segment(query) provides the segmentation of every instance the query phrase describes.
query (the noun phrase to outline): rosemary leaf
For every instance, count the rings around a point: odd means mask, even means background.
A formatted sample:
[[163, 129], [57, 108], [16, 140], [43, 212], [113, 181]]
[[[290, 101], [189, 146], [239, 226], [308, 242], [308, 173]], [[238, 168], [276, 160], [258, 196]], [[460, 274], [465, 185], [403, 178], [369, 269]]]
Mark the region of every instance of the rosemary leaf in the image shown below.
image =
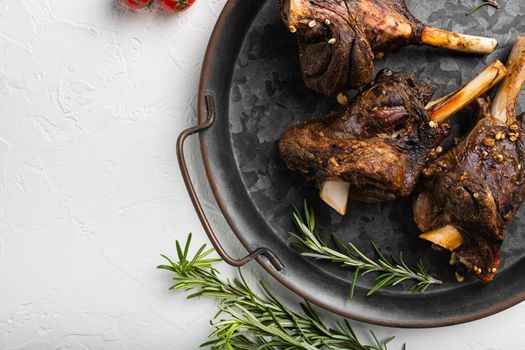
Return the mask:
[[[288, 349], [319, 350], [385, 350], [392, 337], [380, 342], [372, 332], [374, 344], [370, 345], [363, 344], [358, 338], [347, 320], [333, 329], [323, 322], [308, 302], [300, 304], [301, 312], [296, 312], [289, 309], [280, 302], [262, 282], [261, 284], [262, 293], [258, 293], [250, 287], [239, 269], [239, 278], [232, 281], [220, 279], [213, 264], [221, 259], [207, 258], [213, 250], [206, 250], [206, 245], [202, 246], [190, 260], [188, 256], [192, 237], [190, 233], [183, 248], [180, 243], [176, 242], [177, 259], [173, 260], [164, 255], [160, 255], [167, 261], [167, 265], [159, 265], [158, 268], [173, 273], [174, 284], [170, 289], [191, 291], [190, 297], [211, 297], [218, 300], [218, 310], [212, 323], [213, 331], [206, 342], [200, 346], [214, 350], [284, 350]], [[315, 230], [315, 216], [311, 210], [305, 230]]]
[[297, 210], [293, 215], [293, 219], [299, 234], [293, 234], [298, 240], [298, 242], [304, 250], [301, 255], [319, 260], [325, 260], [355, 269], [354, 275], [351, 281], [349, 296], [353, 297], [356, 283], [359, 276], [363, 276], [372, 273], [381, 273], [376, 278], [376, 283], [369, 291], [367, 295], [371, 296], [380, 289], [389, 286], [396, 286], [405, 281], [412, 280], [414, 285], [409, 289], [413, 292], [425, 293], [429, 286], [442, 284], [443, 282], [430, 276], [422, 262], [420, 260], [414, 268], [409, 266], [405, 263], [402, 253], [398, 259], [394, 258], [388, 259], [383, 255], [377, 245], [373, 241], [371, 244], [376, 254], [377, 258], [375, 259], [368, 257], [363, 253], [352, 243], [344, 244], [336, 235], [331, 236], [339, 249], [339, 252], [329, 247], [324, 243], [315, 229], [315, 214], [305, 201], [304, 208], [304, 213], [302, 214]]
[[465, 14], [468, 16], [472, 14], [482, 8], [486, 6], [491, 6], [497, 9], [501, 9], [501, 5], [495, 0], [488, 0], [484, 1], [477, 6], [473, 8]]

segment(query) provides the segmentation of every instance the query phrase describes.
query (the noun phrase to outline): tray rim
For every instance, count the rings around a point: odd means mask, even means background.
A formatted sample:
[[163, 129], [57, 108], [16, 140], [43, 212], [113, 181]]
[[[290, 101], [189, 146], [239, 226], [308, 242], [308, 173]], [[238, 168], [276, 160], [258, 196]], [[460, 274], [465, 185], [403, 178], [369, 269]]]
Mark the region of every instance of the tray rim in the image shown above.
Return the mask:
[[[496, 314], [525, 301], [525, 289], [508, 299], [495, 304], [481, 311], [451, 318], [436, 320], [422, 325], [418, 323], [392, 321], [365, 316], [333, 305], [312, 293], [305, 292], [298, 288], [283, 274], [278, 271], [266, 260], [260, 256], [254, 260], [269, 274], [291, 292], [323, 309], [340, 316], [354, 320], [380, 326], [410, 329], [432, 328], [452, 326], [479, 320]], [[227, 17], [241, 0], [227, 0], [215, 24], [208, 43], [203, 60], [199, 82], [197, 101], [197, 120], [199, 124], [206, 122], [207, 115], [205, 98], [209, 91], [208, 87], [212, 76], [213, 58], [216, 54], [217, 46], [224, 28], [228, 25]], [[200, 132], [199, 137], [199, 145], [206, 176], [215, 200], [228, 225], [238, 240], [247, 251], [251, 252], [257, 248], [250, 245], [240, 232], [230, 211], [224, 199], [214, 176], [211, 162], [206, 146], [205, 136]], [[518, 261], [517, 264], [523, 264], [525, 261]]]

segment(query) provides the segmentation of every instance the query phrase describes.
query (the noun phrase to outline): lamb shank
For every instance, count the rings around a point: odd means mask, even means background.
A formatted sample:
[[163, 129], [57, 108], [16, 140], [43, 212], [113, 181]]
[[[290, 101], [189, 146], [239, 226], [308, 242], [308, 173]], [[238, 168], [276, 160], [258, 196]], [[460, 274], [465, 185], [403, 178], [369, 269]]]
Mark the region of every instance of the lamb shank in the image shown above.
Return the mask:
[[345, 110], [331, 114], [326, 118], [291, 127], [283, 136], [279, 144], [280, 155], [289, 169], [303, 174], [306, 178], [317, 182], [321, 190], [321, 198], [343, 216], [346, 211], [348, 197], [369, 203], [392, 200], [412, 193], [421, 171], [432, 154], [448, 134], [450, 127], [444, 121], [483, 94], [505, 76], [506, 70], [501, 62], [496, 61], [464, 88], [455, 93], [428, 104], [434, 92], [431, 85], [411, 75], [381, 71], [373, 82], [359, 95], [353, 99]]
[[359, 90], [374, 79], [374, 60], [382, 57], [384, 52], [391, 51], [410, 44], [422, 44], [475, 54], [489, 54], [495, 50], [498, 42], [494, 39], [462, 35], [431, 27], [422, 23], [409, 13], [404, 0], [280, 0], [283, 20], [292, 32], [297, 34], [301, 70], [307, 87], [326, 96], [334, 95], [348, 88]]
[[451, 264], [459, 266], [458, 279], [462, 279], [462, 270], [467, 269], [484, 281], [491, 281], [499, 268], [501, 245], [505, 237], [504, 232], [525, 199], [525, 139], [522, 135], [525, 131], [525, 113], [516, 118], [516, 109], [519, 93], [525, 81], [525, 37], [518, 37], [509, 59], [508, 69], [509, 73], [492, 104], [485, 100], [478, 100], [479, 120], [477, 124], [465, 139], [457, 146], [437, 160], [424, 170], [421, 188], [414, 201], [415, 220], [422, 231], [430, 231], [420, 237], [452, 252]]

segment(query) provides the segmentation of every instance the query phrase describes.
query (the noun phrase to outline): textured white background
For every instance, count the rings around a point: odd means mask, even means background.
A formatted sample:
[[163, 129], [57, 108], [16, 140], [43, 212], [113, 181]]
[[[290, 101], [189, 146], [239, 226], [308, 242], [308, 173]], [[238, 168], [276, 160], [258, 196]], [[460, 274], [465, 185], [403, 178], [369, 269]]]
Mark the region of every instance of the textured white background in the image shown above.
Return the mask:
[[[199, 0], [191, 10], [179, 16], [165, 17], [148, 13], [136, 14], [114, 10], [110, 0], [73, 1], [69, 0], [0, 0], [0, 349], [161, 349], [195, 350], [210, 331], [208, 321], [214, 310], [213, 302], [206, 300], [185, 301], [183, 296], [168, 291], [170, 274], [155, 270], [161, 252], [174, 255], [173, 242], [193, 230], [197, 242], [202, 243], [205, 239], [182, 185], [175, 158], [175, 138], [180, 131], [193, 123], [195, 97], [201, 61], [212, 26], [225, 0]], [[395, 330], [356, 324], [367, 340], [366, 329], [373, 328], [380, 336], [397, 335], [392, 349], [398, 349], [405, 340], [411, 349], [525, 349], [525, 308], [523, 304], [496, 316], [466, 325], [434, 330]], [[240, 255], [243, 251], [231, 238], [206, 187], [199, 188], [213, 223], [218, 227], [231, 251]], [[191, 167], [198, 184], [206, 183], [197, 156], [191, 157]], [[288, 292], [274, 285], [274, 289], [284, 298], [296, 301]], [[250, 266], [254, 276], [265, 278], [257, 266]], [[230, 267], [220, 266], [227, 274], [235, 273]], [[193, 140], [188, 152], [197, 152]]]

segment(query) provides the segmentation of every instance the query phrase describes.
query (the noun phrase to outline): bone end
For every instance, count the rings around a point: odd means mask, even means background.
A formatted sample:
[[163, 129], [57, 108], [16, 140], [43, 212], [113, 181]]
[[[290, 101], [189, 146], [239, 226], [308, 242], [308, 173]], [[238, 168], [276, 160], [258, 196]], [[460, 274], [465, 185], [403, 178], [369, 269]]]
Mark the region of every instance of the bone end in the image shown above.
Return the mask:
[[436, 47], [443, 48], [455, 51], [475, 54], [486, 55], [490, 54], [495, 50], [498, 45], [497, 39], [490, 38], [467, 35], [450, 32], [439, 28], [426, 27], [423, 31], [421, 41], [423, 44]]
[[285, 0], [283, 6], [284, 11], [286, 15], [286, 19], [288, 24], [291, 31], [294, 32], [299, 24], [303, 21], [307, 21], [307, 16], [308, 18], [309, 13], [308, 9], [304, 6], [304, 1], [296, 0]]
[[453, 225], [448, 225], [441, 228], [434, 230], [430, 231], [419, 236], [421, 238], [437, 245], [448, 250], [453, 251], [460, 247], [463, 243], [463, 236]]
[[525, 82], [525, 36], [518, 36], [509, 57], [507, 67], [509, 74], [503, 83], [492, 103], [491, 112], [493, 117], [506, 123], [510, 123], [514, 122], [516, 115], [516, 105], [518, 101], [520, 92]]
[[454, 94], [447, 96], [432, 103], [427, 106], [430, 119], [438, 123], [442, 123], [446, 121], [459, 111], [463, 109], [473, 102], [479, 97], [483, 95], [507, 76], [507, 70], [501, 61], [496, 60], [475, 78], [470, 82]]
[[320, 196], [321, 199], [338, 213], [341, 215], [345, 215], [347, 211], [348, 202], [350, 187], [350, 183], [343, 181], [339, 180], [330, 180], [324, 182], [321, 187]]

